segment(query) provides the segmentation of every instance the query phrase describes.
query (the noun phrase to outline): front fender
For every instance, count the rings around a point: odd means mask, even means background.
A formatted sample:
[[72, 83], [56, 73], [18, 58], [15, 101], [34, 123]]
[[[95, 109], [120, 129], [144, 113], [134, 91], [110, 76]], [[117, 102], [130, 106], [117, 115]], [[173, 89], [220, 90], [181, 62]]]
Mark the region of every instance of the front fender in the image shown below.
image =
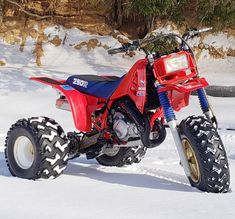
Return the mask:
[[168, 92], [168, 96], [171, 103], [171, 105], [175, 111], [177, 111], [181, 110], [181, 108], [188, 106], [189, 102], [189, 99], [191, 92], [199, 89], [208, 86], [208, 83], [205, 78], [193, 78], [184, 83], [178, 84], [170, 84], [163, 87], [159, 89], [159, 92]]
[[162, 92], [171, 90], [175, 90], [181, 93], [186, 93], [194, 91], [208, 86], [208, 83], [205, 78], [194, 78], [189, 80], [185, 83], [178, 84], [180, 83], [174, 84], [170, 84], [159, 89], [161, 90], [158, 91]]

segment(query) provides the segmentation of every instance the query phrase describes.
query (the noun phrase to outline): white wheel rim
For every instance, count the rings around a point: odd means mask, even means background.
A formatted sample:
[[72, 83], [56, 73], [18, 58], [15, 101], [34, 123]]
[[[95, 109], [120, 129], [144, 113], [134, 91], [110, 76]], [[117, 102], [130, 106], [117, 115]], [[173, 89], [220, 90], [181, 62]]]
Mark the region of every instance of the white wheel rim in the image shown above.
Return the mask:
[[29, 169], [32, 165], [34, 161], [35, 153], [33, 145], [29, 138], [28, 138], [25, 136], [21, 136], [17, 138], [14, 145], [14, 157], [16, 161], [17, 164], [23, 169]]

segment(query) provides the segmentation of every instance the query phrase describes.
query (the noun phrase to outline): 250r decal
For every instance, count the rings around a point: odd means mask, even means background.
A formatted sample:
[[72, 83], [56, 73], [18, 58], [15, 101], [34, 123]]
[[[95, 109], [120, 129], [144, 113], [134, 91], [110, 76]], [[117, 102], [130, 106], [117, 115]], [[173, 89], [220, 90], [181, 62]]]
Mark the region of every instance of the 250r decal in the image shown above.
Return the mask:
[[73, 80], [73, 84], [76, 85], [86, 88], [87, 88], [88, 84], [88, 82], [86, 81], [75, 78]]

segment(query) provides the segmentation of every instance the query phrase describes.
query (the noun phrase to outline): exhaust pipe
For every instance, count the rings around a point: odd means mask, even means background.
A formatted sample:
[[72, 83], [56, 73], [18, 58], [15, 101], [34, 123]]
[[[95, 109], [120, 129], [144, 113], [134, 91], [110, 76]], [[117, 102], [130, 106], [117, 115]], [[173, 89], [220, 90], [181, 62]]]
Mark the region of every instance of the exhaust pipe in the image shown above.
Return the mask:
[[61, 97], [56, 100], [56, 108], [67, 111], [71, 111], [70, 105], [69, 104], [67, 100], [64, 96]]
[[128, 141], [127, 144], [124, 145], [114, 144], [113, 147], [117, 147], [121, 148], [126, 147], [134, 147], [139, 145], [143, 145], [142, 141], [139, 139], [140, 140]]

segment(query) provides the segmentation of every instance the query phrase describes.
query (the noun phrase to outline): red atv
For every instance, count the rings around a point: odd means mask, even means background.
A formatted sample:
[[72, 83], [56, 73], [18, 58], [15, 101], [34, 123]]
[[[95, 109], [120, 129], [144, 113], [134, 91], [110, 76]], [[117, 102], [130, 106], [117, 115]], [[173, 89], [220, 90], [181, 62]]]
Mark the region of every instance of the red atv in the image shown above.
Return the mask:
[[[56, 80], [44, 77], [32, 78], [31, 79], [51, 86], [59, 91], [59, 97], [56, 102], [56, 107], [63, 110], [72, 111], [74, 122], [78, 132], [71, 132], [66, 135], [61, 126], [52, 119], [44, 117], [22, 119], [16, 122], [10, 129], [7, 135], [5, 147], [5, 156], [11, 173], [15, 176], [28, 179], [49, 178], [56, 178], [63, 172], [68, 161], [85, 153], [88, 160], [95, 158], [101, 165], [110, 166], [121, 166], [139, 162], [144, 156], [147, 149], [159, 146], [166, 138], [166, 127], [170, 128], [179, 154], [181, 163], [192, 186], [206, 192], [225, 192], [229, 191], [230, 176], [228, 162], [223, 144], [217, 130], [217, 122], [209, 104], [204, 88], [208, 85], [206, 79], [199, 76], [192, 50], [186, 41], [202, 32], [211, 30], [207, 29], [188, 31], [181, 37], [175, 34], [164, 34], [141, 40], [136, 40], [117, 49], [108, 50], [109, 54], [121, 53], [141, 49], [146, 53], [146, 57], [136, 62], [127, 74], [121, 77], [110, 76], [76, 75], [71, 76], [66, 80]], [[173, 111], [178, 111], [189, 105], [189, 97], [193, 91], [198, 95], [200, 106], [205, 116], [189, 116], [178, 125]], [[173, 50], [160, 52], [157, 48], [168, 44], [173, 42], [175, 46]]]

